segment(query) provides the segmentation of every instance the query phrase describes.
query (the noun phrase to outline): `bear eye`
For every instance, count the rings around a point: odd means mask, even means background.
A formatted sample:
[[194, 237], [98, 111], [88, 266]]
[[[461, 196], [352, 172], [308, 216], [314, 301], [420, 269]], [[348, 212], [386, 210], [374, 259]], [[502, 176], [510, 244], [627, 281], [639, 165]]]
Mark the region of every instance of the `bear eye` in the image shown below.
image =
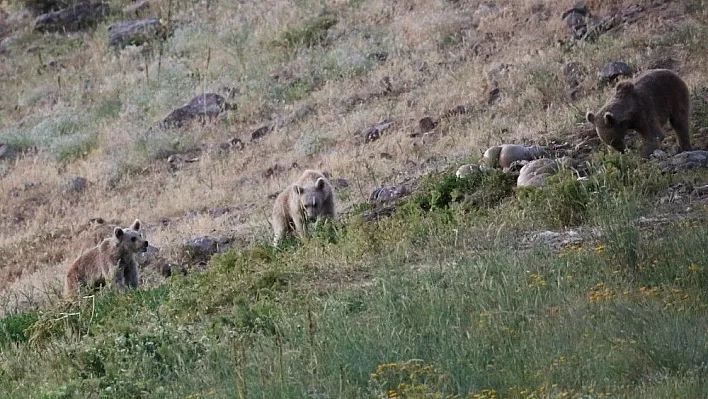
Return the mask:
[[135, 242], [137, 238], [133, 236], [132, 238], [131, 236], [131, 241], [134, 242]]

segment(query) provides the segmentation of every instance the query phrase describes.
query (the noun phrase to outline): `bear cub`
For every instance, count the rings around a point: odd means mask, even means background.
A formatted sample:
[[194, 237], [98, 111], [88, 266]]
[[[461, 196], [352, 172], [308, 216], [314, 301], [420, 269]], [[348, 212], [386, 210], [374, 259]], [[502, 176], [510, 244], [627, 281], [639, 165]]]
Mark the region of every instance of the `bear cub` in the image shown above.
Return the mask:
[[307, 229], [306, 225], [308, 221], [322, 219], [330, 219], [335, 217], [334, 190], [328, 179], [319, 171], [307, 169], [303, 172], [297, 181], [293, 183], [277, 196], [273, 207], [272, 218], [272, 224], [274, 231], [274, 246], [278, 244], [288, 233], [294, 231], [302, 238], [307, 237]]
[[659, 143], [664, 137], [662, 129], [667, 120], [678, 136], [679, 152], [691, 150], [689, 131], [690, 103], [688, 86], [675, 72], [665, 69], [648, 70], [633, 81], [625, 81], [617, 84], [612, 98], [595, 114], [589, 111], [586, 115], [587, 121], [593, 124], [600, 139], [607, 145], [621, 152], [625, 151], [624, 137], [630, 129], [637, 131], [643, 142], [641, 156], [647, 158], [659, 147]]
[[148, 251], [148, 241], [143, 238], [140, 231], [141, 224], [139, 220], [135, 220], [133, 224], [126, 230], [116, 226], [111, 237], [105, 239], [93, 248], [79, 256], [71, 265], [67, 273], [65, 283], [65, 297], [74, 298], [78, 296], [80, 286], [87, 286], [94, 289], [106, 284], [114, 284], [120, 289], [127, 287], [138, 287], [138, 267], [135, 257], [136, 253]]

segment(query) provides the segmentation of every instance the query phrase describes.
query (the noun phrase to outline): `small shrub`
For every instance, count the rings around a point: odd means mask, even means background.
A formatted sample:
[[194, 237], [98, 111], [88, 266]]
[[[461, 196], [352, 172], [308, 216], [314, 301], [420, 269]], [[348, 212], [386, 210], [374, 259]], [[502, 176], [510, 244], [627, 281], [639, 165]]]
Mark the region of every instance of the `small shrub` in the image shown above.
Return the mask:
[[[136, 140], [132, 154], [137, 155], [139, 160], [152, 160], [165, 159], [174, 154], [186, 153], [196, 148], [197, 144], [194, 136], [184, 131], [178, 130], [174, 130], [152, 129]], [[141, 163], [137, 160], [136, 165]]]
[[420, 193], [412, 197], [411, 202], [424, 211], [448, 208], [452, 203], [464, 201], [465, 205], [472, 208], [487, 208], [495, 206], [504, 199], [512, 195], [516, 180], [514, 176], [498, 171], [490, 171], [483, 173], [474, 174], [458, 179], [454, 173], [447, 173], [441, 177], [433, 177], [424, 182]]
[[103, 101], [96, 111], [96, 117], [100, 119], [110, 119], [115, 118], [119, 116], [121, 110], [122, 104], [121, 100], [117, 99], [111, 99]]
[[87, 135], [81, 135], [72, 137], [67, 140], [63, 140], [63, 143], [57, 146], [58, 147], [55, 152], [55, 158], [58, 162], [66, 164], [85, 157], [92, 151], [98, 147], [98, 140], [96, 134], [89, 134]]
[[615, 152], [596, 155], [596, 160], [593, 162], [595, 171], [595, 179], [599, 180], [602, 186], [611, 191], [630, 195], [649, 196], [656, 194], [666, 189], [670, 185], [672, 178], [668, 175], [662, 174], [655, 162], [648, 162], [644, 160], [640, 160], [636, 155], [622, 154]]
[[299, 138], [295, 144], [295, 147], [298, 153], [307, 156], [315, 155], [336, 145], [336, 141], [335, 139], [314, 134], [305, 134]]
[[39, 318], [39, 314], [33, 311], [14, 315], [10, 315], [0, 320], [0, 347], [12, 342], [19, 343], [27, 342], [29, 338], [27, 332], [30, 327], [36, 323]]
[[346, 232], [346, 226], [339, 221], [326, 219], [322, 219], [315, 222], [310, 229], [312, 238], [316, 239], [328, 244], [333, 244], [335, 245], [342, 239]]
[[531, 218], [539, 220], [551, 227], [563, 228], [582, 224], [588, 217], [589, 204], [593, 197], [594, 185], [590, 182], [586, 183], [578, 180], [572, 171], [564, 170], [549, 178], [546, 185], [540, 188], [530, 187], [522, 187], [517, 189], [517, 197], [521, 207]]
[[284, 86], [276, 86], [273, 90], [273, 95], [277, 100], [285, 102], [293, 102], [302, 99], [315, 89], [316, 83], [313, 78], [306, 77], [302, 78], [299, 78], [292, 82]]
[[325, 15], [311, 19], [300, 26], [291, 28], [287, 30], [281, 35], [280, 39], [272, 43], [275, 46], [283, 47], [288, 50], [293, 51], [303, 47], [307, 48], [312, 47], [323, 42], [326, 38], [328, 30], [337, 23], [337, 18], [330, 15]]
[[30, 134], [13, 129], [7, 129], [3, 130], [0, 130], [0, 142], [8, 144], [12, 148], [19, 151], [22, 151], [30, 149], [36, 146], [37, 144]]

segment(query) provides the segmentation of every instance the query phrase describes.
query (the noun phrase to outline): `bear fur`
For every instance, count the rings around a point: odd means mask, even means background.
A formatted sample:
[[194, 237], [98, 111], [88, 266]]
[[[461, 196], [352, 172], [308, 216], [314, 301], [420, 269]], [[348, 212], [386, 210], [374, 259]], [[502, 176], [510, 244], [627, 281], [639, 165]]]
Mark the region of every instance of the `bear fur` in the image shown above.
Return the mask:
[[278, 244], [288, 233], [294, 231], [302, 238], [307, 237], [307, 222], [311, 220], [326, 219], [331, 219], [335, 217], [334, 190], [326, 176], [318, 171], [309, 169], [304, 171], [298, 179], [277, 196], [273, 207], [272, 218], [272, 224], [274, 231], [274, 246]]
[[643, 145], [641, 152], [642, 157], [648, 158], [659, 147], [659, 143], [664, 137], [662, 128], [668, 121], [678, 137], [679, 152], [691, 150], [689, 131], [690, 103], [688, 86], [676, 73], [666, 69], [656, 69], [647, 71], [633, 81], [624, 81], [617, 84], [612, 98], [595, 114], [589, 111], [586, 115], [587, 121], [593, 124], [599, 137], [604, 143], [621, 152], [625, 151], [624, 137], [629, 130], [636, 130], [642, 139]]
[[65, 284], [65, 297], [74, 298], [79, 294], [79, 286], [84, 285], [94, 289], [106, 284], [114, 284], [121, 289], [127, 287], [138, 287], [138, 269], [135, 255], [140, 252], [145, 252], [149, 245], [140, 232], [141, 222], [136, 220], [127, 230], [115, 226], [112, 236], [105, 239], [100, 243], [81, 255], [72, 263], [67, 272]]
[[483, 156], [483, 162], [488, 166], [492, 168], [500, 168], [504, 169], [508, 168], [516, 161], [530, 161], [532, 160], [546, 157], [550, 155], [546, 147], [538, 146], [527, 146], [512, 144], [504, 144], [499, 146], [493, 146], [486, 150]]
[[579, 161], [569, 157], [563, 157], [556, 159], [544, 158], [531, 161], [521, 168], [517, 182], [517, 187], [542, 187], [548, 178], [554, 175], [564, 168], [571, 169], [577, 173], [580, 166]]

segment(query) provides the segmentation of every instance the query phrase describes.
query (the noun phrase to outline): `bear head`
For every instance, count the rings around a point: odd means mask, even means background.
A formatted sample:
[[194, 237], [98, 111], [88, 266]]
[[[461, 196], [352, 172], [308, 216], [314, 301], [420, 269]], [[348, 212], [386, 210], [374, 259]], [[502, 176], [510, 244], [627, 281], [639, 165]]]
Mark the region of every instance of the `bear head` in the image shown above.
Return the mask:
[[601, 116], [595, 114], [587, 111], [586, 120], [594, 125], [596, 132], [601, 140], [607, 145], [620, 152], [625, 152], [625, 147], [623, 139], [630, 127], [637, 103], [636, 95], [633, 83], [629, 81], [617, 83], [614, 97], [600, 112]]
[[313, 186], [304, 186], [295, 185], [293, 188], [294, 193], [299, 196], [299, 202], [307, 219], [315, 219], [320, 216], [325, 212], [325, 204], [331, 194], [331, 189], [326, 179], [322, 177], [318, 178]]
[[119, 246], [131, 253], [146, 252], [149, 245], [148, 241], [144, 239], [140, 230], [141, 225], [140, 221], [136, 219], [132, 225], [129, 228], [123, 229], [117, 226], [114, 230], [114, 234], [119, 243]]

